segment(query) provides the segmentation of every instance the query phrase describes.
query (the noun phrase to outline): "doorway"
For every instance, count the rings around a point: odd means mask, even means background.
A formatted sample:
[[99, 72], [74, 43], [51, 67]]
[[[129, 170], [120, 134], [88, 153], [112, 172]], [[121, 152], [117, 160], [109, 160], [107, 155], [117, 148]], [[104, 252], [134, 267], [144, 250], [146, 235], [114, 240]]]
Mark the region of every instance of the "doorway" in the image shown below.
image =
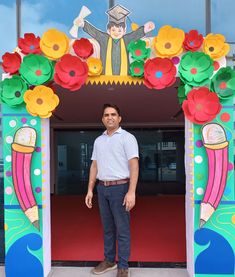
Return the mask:
[[[148, 128], [124, 128], [136, 136], [139, 145], [140, 159], [140, 175], [137, 190], [137, 204], [132, 213], [131, 229], [132, 233], [132, 251], [131, 262], [157, 262], [182, 263], [186, 261], [184, 200], [185, 188], [184, 149], [184, 130], [180, 128]], [[57, 160], [55, 164], [55, 186], [52, 198], [52, 260], [57, 261], [97, 261], [103, 259], [102, 227], [100, 222], [96, 195], [93, 209], [88, 211], [84, 204], [84, 197], [86, 193], [89, 174], [90, 159], [95, 138], [102, 133], [102, 129], [77, 129], [69, 130], [55, 129], [55, 145]], [[171, 226], [178, 226], [178, 230], [172, 230]]]

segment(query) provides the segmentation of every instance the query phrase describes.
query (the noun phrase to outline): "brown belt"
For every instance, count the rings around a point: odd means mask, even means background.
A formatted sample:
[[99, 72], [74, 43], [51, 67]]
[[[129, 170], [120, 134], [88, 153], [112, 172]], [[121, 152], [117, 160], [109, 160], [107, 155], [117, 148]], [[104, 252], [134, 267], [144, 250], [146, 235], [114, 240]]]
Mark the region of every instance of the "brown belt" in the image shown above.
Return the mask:
[[118, 185], [125, 184], [129, 182], [129, 181], [128, 177], [127, 179], [123, 179], [110, 181], [105, 181], [99, 180], [99, 184], [106, 186]]

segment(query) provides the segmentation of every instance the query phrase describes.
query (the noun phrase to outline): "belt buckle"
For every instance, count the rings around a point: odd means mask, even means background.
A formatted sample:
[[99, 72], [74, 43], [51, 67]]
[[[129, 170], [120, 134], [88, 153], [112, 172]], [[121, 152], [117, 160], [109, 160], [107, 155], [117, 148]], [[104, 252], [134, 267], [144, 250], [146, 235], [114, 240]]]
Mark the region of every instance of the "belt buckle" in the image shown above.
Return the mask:
[[109, 181], [104, 181], [104, 186], [107, 186], [105, 187], [109, 186]]

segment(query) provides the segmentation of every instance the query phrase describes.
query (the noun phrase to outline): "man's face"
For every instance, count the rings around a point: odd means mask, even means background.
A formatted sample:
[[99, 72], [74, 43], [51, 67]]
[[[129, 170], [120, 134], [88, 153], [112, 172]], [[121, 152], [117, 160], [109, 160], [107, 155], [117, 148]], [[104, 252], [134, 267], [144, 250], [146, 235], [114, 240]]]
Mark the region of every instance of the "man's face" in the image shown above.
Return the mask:
[[118, 114], [116, 110], [113, 108], [109, 107], [105, 109], [103, 114], [102, 121], [107, 130], [111, 130], [118, 129], [119, 127], [119, 123], [121, 122], [121, 118]]
[[112, 26], [108, 31], [109, 35], [114, 39], [118, 39], [122, 38], [125, 34], [126, 33], [126, 29], [125, 29], [122, 27]]

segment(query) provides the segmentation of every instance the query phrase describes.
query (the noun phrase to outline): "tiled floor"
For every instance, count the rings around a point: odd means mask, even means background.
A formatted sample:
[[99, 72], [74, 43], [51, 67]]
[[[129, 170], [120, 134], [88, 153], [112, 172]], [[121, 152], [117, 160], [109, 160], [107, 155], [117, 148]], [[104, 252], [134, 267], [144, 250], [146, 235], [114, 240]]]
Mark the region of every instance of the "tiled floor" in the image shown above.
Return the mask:
[[[157, 268], [159, 269], [153, 268], [131, 268], [130, 271], [130, 277], [189, 277], [189, 276], [186, 269], [173, 269]], [[97, 276], [90, 273], [91, 268], [87, 267], [53, 267], [51, 272], [48, 277], [94, 277]], [[116, 277], [116, 270], [113, 270], [102, 275], [100, 276], [107, 277]], [[4, 267], [0, 267], [0, 275], [1, 277], [5, 277], [4, 271]], [[30, 276], [26, 276], [24, 277], [28, 277]]]

